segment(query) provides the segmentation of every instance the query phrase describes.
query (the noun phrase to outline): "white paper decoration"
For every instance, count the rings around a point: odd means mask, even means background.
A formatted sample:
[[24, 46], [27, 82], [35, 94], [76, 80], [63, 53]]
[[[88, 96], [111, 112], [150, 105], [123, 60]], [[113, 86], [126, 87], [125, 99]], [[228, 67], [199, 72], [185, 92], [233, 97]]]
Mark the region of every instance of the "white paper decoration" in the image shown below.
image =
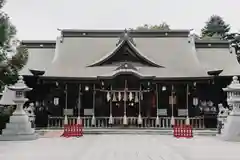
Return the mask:
[[138, 93], [136, 91], [135, 95], [135, 99], [134, 102], [137, 103], [139, 102]]
[[131, 91], [129, 94], [129, 100], [132, 101], [133, 99], [133, 95]]
[[107, 101], [110, 101], [111, 97], [110, 92], [108, 92], [107, 95]]
[[113, 97], [112, 101], [115, 102], [117, 101], [115, 91], [113, 94]]
[[118, 92], [118, 100], [121, 101], [122, 95], [121, 97], [121, 92]]

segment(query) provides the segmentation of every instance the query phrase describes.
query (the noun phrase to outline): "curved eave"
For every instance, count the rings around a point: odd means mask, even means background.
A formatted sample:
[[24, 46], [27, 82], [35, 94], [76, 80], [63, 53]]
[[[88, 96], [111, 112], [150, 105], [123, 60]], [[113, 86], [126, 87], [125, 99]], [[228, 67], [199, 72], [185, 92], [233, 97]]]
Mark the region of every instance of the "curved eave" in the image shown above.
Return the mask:
[[118, 76], [123, 74], [126, 75], [134, 75], [141, 79], [154, 79], [155, 77], [156, 76], [144, 75], [142, 74], [137, 71], [136, 71], [132, 69], [118, 69], [120, 70], [116, 70], [109, 74], [105, 75], [97, 76], [98, 79], [112, 79]]
[[119, 49], [123, 46], [126, 41], [133, 51], [138, 55], [136, 56], [138, 56], [150, 65], [156, 67], [160, 67], [164, 68], [164, 66], [161, 66], [154, 62], [148, 58], [143, 54], [128, 40], [124, 40], [120, 42], [114, 49], [114, 50], [99, 60], [88, 66], [88, 67], [99, 66], [106, 62], [116, 54]]
[[220, 69], [218, 70], [211, 70], [207, 72], [208, 75], [213, 76], [217, 76], [221, 74], [223, 70], [224, 69]]

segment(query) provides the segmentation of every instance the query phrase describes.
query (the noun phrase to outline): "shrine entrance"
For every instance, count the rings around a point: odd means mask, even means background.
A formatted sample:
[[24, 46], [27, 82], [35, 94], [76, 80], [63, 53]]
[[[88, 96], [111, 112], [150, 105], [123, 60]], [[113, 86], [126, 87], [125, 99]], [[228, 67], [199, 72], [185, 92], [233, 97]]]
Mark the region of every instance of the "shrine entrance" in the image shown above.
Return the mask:
[[[104, 87], [101, 89], [96, 89], [101, 92], [106, 99], [104, 97], [106, 103], [105, 107], [101, 107], [104, 108], [108, 110], [109, 116], [116, 117], [137, 117], [140, 115], [146, 117], [152, 117], [157, 115], [152, 113], [152, 109], [156, 113], [156, 109], [153, 109], [153, 105], [154, 97], [153, 99], [155, 93], [151, 87], [150, 86], [150, 82], [146, 80], [143, 80], [136, 76], [131, 74], [122, 74], [117, 76], [110, 80], [106, 80], [102, 82], [104, 82]], [[143, 85], [147, 83], [149, 83], [149, 88]]]
[[108, 102], [111, 103], [112, 103], [112, 116], [115, 117], [122, 117], [125, 115], [128, 117], [137, 117], [141, 109], [140, 107], [141, 103], [140, 101], [142, 94], [140, 91], [141, 89], [140, 84], [140, 80], [138, 77], [131, 75], [121, 75], [116, 77], [115, 77], [112, 82], [112, 100]]

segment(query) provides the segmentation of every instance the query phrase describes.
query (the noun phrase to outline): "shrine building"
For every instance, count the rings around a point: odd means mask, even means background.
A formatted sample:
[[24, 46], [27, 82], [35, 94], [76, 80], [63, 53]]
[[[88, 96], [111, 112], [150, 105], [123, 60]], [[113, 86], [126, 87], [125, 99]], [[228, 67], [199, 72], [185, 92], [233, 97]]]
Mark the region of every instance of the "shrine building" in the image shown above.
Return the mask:
[[[29, 49], [29, 57], [26, 65], [19, 74], [23, 75], [26, 82], [33, 90], [27, 95], [31, 102], [46, 109], [50, 117], [64, 117], [64, 116], [89, 118], [89, 124], [94, 117], [96, 120], [105, 118], [108, 123], [129, 124], [135, 124], [130, 120], [149, 119], [176, 117], [185, 119], [187, 117], [193, 118], [209, 115], [216, 118], [217, 110], [217, 106], [220, 102], [225, 105], [225, 95], [221, 89], [225, 87], [230, 83], [232, 76], [240, 75], [240, 66], [236, 57], [235, 50], [229, 46], [229, 42], [221, 40], [216, 37], [209, 39], [197, 39], [190, 34], [190, 30], [164, 30], [160, 31], [112, 30], [85, 30], [63, 29], [60, 36], [55, 40], [34, 40], [22, 41], [22, 45]], [[214, 105], [215, 109], [211, 110]], [[210, 108], [206, 108], [209, 104]]]

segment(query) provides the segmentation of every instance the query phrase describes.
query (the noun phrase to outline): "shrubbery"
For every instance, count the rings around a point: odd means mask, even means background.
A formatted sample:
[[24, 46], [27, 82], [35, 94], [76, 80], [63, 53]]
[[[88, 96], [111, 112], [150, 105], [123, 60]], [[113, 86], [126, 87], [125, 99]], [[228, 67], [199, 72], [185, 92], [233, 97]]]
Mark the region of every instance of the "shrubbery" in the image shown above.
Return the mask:
[[2, 129], [4, 129], [6, 125], [6, 123], [10, 122], [9, 121], [9, 117], [12, 115], [13, 109], [12, 107], [5, 107], [7, 108], [3, 107], [5, 108], [0, 108], [1, 109], [0, 112], [0, 135], [2, 133]]

